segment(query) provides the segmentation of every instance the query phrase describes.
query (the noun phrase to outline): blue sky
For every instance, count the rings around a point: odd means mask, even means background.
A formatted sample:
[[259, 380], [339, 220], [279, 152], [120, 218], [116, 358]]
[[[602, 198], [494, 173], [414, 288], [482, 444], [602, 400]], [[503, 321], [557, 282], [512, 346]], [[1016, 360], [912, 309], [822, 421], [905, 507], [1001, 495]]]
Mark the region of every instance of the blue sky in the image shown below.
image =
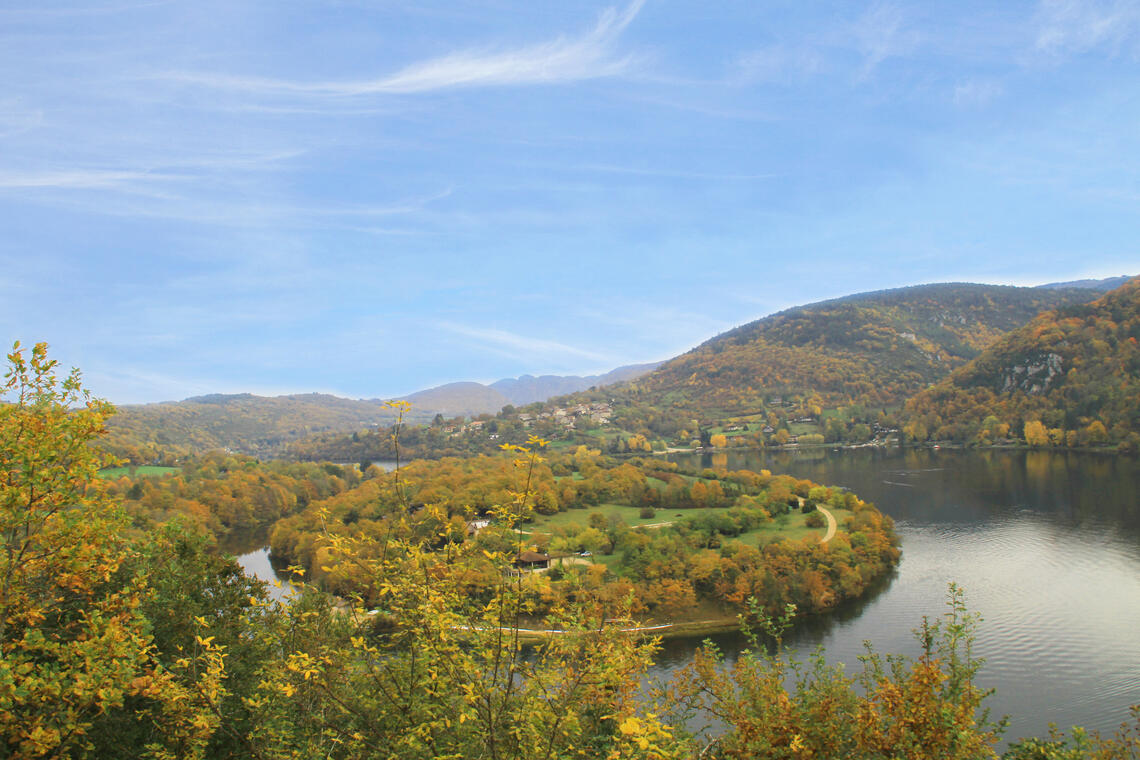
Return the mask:
[[659, 0], [607, 3], [232, 0], [187, 2], [9, 0], [0, 4], [0, 322], [9, 342], [47, 340], [62, 363], [81, 367], [93, 392], [121, 403], [176, 399], [203, 393], [326, 391], [354, 397], [390, 396], [449, 381], [547, 373], [582, 374], [673, 356], [725, 329], [785, 307], [864, 290], [951, 280], [1022, 284], [1140, 272], [1140, 6], [1133, 2], [698, 2]]

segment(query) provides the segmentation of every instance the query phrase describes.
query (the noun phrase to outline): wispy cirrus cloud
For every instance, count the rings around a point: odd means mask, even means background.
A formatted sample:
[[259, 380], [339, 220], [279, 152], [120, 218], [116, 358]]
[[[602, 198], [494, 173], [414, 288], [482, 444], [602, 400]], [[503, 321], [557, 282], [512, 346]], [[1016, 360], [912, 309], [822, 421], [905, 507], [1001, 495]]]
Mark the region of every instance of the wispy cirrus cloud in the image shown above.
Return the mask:
[[196, 155], [154, 155], [147, 157], [117, 157], [119, 166], [113, 167], [85, 165], [81, 162], [61, 168], [0, 168], [0, 189], [84, 190], [117, 191], [132, 194], [159, 195], [166, 198], [167, 193], [158, 191], [157, 186], [197, 180], [206, 175], [215, 175], [219, 172], [243, 173], [256, 172], [281, 165], [304, 152], [297, 150], [257, 153], [236, 152]]
[[144, 184], [174, 181], [180, 179], [177, 175], [137, 171], [89, 169], [69, 169], [57, 171], [0, 171], [0, 189], [26, 189], [103, 190], [114, 189], [132, 192], [141, 192]]
[[722, 173], [689, 171], [614, 165], [592, 164], [570, 167], [571, 170], [594, 173], [625, 175], [654, 178], [723, 181], [737, 181], [768, 180], [777, 178], [779, 175], [775, 173]]
[[805, 32], [798, 38], [794, 37], [739, 53], [731, 62], [728, 81], [734, 84], [776, 84], [791, 86], [809, 78], [852, 71], [853, 64], [857, 81], [872, 78], [878, 66], [890, 59], [911, 56], [924, 40], [924, 36], [912, 22], [899, 4], [877, 1], [856, 17]]
[[955, 85], [953, 92], [953, 101], [956, 105], [964, 107], [969, 106], [985, 106], [1004, 93], [1004, 87], [1000, 82], [989, 80], [968, 80]]
[[94, 5], [87, 7], [42, 7], [8, 8], [0, 9], [0, 15], [18, 18], [48, 18], [94, 16], [116, 14], [172, 4], [173, 0], [158, 0], [154, 2], [109, 4], [111, 5]]
[[336, 97], [413, 94], [444, 89], [517, 85], [553, 84], [616, 76], [628, 72], [638, 59], [634, 54], [621, 55], [615, 48], [617, 40], [641, 10], [645, 0], [635, 0], [623, 11], [611, 7], [603, 12], [594, 28], [579, 37], [564, 37], [511, 50], [468, 50], [413, 64], [389, 75], [373, 79], [314, 82], [184, 71], [164, 73], [161, 78], [186, 84], [218, 89], [270, 95], [302, 95]]
[[534, 360], [539, 359], [551, 361], [565, 362], [570, 359], [596, 361], [608, 366], [619, 362], [614, 356], [572, 346], [561, 342], [526, 336], [501, 329], [477, 327], [445, 321], [436, 322], [438, 327], [446, 331], [479, 341], [488, 349], [513, 358]]
[[781, 43], [740, 53], [732, 63], [733, 80], [745, 84], [754, 82], [769, 83], [783, 83], [822, 72], [827, 66], [823, 52], [806, 44], [794, 45]]
[[867, 77], [883, 62], [892, 57], [905, 56], [916, 49], [920, 40], [918, 32], [906, 23], [902, 10], [894, 4], [878, 3], [861, 16], [852, 29], [859, 50], [863, 57], [862, 77]]
[[1098, 2], [1087, 0], [1042, 0], [1037, 11], [1036, 49], [1055, 55], [1086, 52], [1099, 47], [1106, 47], [1116, 51], [1122, 48], [1140, 49], [1140, 6], [1130, 0], [1110, 0]]

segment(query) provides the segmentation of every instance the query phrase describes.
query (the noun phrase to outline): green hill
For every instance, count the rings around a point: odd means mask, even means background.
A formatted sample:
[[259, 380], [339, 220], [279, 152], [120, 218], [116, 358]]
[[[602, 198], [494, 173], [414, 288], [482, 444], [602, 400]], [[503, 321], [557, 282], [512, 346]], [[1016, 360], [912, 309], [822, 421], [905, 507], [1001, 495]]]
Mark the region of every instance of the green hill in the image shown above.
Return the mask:
[[1030, 444], [1079, 446], [1115, 443], [1134, 449], [1140, 441], [1140, 284], [1138, 277], [1091, 303], [1067, 305], [1043, 314], [1025, 326], [1008, 334], [937, 386], [918, 395], [907, 404], [905, 431], [915, 440], [930, 438], [987, 443], [1004, 437], [1025, 438]]

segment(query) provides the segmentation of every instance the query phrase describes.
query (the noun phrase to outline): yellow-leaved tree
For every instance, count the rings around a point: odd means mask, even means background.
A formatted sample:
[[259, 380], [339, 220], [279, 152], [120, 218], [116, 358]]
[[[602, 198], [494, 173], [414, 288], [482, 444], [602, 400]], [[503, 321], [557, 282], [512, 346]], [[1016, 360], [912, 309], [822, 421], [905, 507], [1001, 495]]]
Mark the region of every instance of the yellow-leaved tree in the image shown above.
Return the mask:
[[543, 575], [516, 568], [531, 536], [517, 529], [534, 507], [534, 474], [544, 442], [533, 438], [527, 446], [504, 446], [515, 458], [519, 480], [510, 499], [490, 509], [494, 525], [484, 529], [481, 542], [467, 541], [451, 529], [444, 510], [437, 504], [411, 505], [399, 468], [388, 492], [380, 497], [391, 507], [378, 520], [379, 536], [368, 536], [340, 523], [327, 511], [320, 515], [327, 528], [319, 546], [327, 578], [352, 577], [363, 593], [352, 607], [331, 616], [323, 598], [311, 588], [276, 619], [266, 636], [283, 645], [279, 659], [265, 663], [258, 687], [246, 702], [254, 714], [253, 738], [261, 757], [283, 760], [317, 757], [352, 758], [486, 758], [493, 760], [613, 759], [678, 760], [688, 753], [671, 728], [644, 711], [638, 699], [639, 681], [649, 664], [654, 643], [618, 631], [622, 605], [603, 614], [592, 605], [571, 605], [546, 612], [544, 624], [558, 630], [549, 636], [527, 636], [522, 627], [533, 614], [547, 582]]
[[219, 652], [202, 660], [190, 686], [156, 664], [147, 623], [139, 609], [145, 593], [145, 580], [123, 575], [133, 550], [124, 533], [124, 516], [106, 496], [96, 477], [102, 458], [91, 446], [113, 408], [83, 392], [77, 370], [60, 379], [43, 343], [36, 345], [29, 354], [16, 342], [0, 391], [0, 585], [0, 755], [17, 758], [80, 757], [95, 752], [91, 734], [97, 723], [132, 700], [136, 719], [156, 724], [145, 754], [156, 757], [197, 756], [214, 726], [197, 692], [220, 689], [222, 660]]

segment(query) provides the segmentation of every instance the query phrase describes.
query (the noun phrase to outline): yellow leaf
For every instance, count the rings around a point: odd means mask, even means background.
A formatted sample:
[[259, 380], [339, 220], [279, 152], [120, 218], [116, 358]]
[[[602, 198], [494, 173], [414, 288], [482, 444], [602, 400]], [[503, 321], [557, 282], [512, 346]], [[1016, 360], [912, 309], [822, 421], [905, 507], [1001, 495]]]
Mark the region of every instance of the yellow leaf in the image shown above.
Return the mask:
[[641, 722], [638, 718], [632, 716], [627, 718], [620, 724], [619, 729], [623, 734], [628, 735], [639, 733], [642, 731]]

